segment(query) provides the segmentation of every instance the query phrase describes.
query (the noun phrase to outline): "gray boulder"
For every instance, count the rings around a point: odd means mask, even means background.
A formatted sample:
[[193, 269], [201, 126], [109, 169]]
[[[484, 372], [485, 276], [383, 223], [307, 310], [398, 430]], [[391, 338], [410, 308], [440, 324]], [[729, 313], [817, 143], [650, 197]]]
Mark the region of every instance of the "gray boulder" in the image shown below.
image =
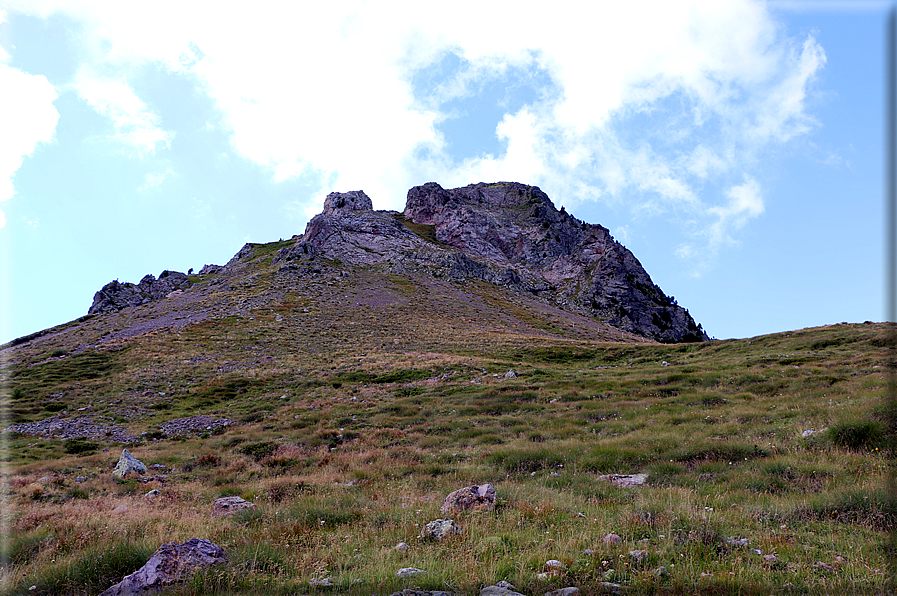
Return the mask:
[[121, 456], [112, 473], [115, 478], [123, 479], [130, 473], [143, 474], [147, 472], [147, 466], [134, 457], [127, 449], [123, 449]]
[[447, 518], [445, 519], [439, 519], [428, 523], [421, 531], [419, 537], [422, 539], [440, 541], [452, 535], [462, 533], [462, 528], [455, 523], [452, 519]]
[[458, 512], [471, 509], [478, 509], [488, 511], [494, 510], [496, 499], [496, 494], [494, 486], [490, 484], [475, 485], [456, 490], [448, 495], [440, 509], [440, 513], [444, 515], [453, 512]]
[[325, 200], [323, 211], [323, 215], [330, 215], [355, 211], [369, 211], [373, 209], [373, 205], [371, 200], [362, 190], [343, 193], [335, 192], [329, 193]]
[[165, 543], [152, 555], [147, 563], [137, 571], [127, 576], [119, 583], [102, 592], [99, 596], [141, 596], [157, 592], [164, 588], [189, 579], [197, 572], [212, 566], [227, 563], [227, 555], [221, 547], [207, 540], [194, 538], [184, 543]]
[[[494, 585], [483, 587], [480, 592], [480, 596], [525, 596], [515, 590], [515, 588], [506, 582], [499, 582], [504, 585]], [[509, 586], [511, 587], [504, 587]]]
[[99, 314], [119, 311], [125, 308], [137, 306], [165, 298], [174, 291], [186, 289], [191, 285], [187, 275], [181, 272], [164, 270], [157, 279], [152, 275], [146, 275], [139, 284], [123, 283], [115, 280], [107, 284], [95, 294], [92, 304], [87, 314]]
[[216, 499], [213, 506], [212, 517], [220, 517], [234, 514], [245, 509], [254, 509], [256, 505], [237, 496], [230, 496]]

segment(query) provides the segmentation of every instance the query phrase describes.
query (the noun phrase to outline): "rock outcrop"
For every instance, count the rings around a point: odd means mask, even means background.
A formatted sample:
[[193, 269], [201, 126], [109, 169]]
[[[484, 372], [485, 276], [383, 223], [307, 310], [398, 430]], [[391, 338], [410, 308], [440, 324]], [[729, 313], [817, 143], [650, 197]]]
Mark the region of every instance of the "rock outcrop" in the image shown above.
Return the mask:
[[440, 514], [445, 515], [454, 512], [458, 512], [473, 509], [477, 509], [485, 511], [490, 511], [495, 508], [496, 496], [494, 485], [489, 484], [475, 485], [456, 490], [448, 495], [440, 509]]
[[488, 184], [483, 183], [448, 190], [433, 182], [409, 190], [404, 213], [373, 210], [371, 200], [361, 191], [329, 194], [323, 212], [309, 222], [303, 235], [291, 246], [280, 251], [273, 262], [285, 270], [305, 270], [291, 261], [323, 258], [363, 265], [385, 265], [398, 274], [409, 268], [427, 267], [434, 275], [458, 281], [479, 280], [533, 294], [566, 309], [660, 342], [707, 341], [708, 336], [686, 311], [656, 285], [633, 254], [613, 239], [608, 230], [600, 225], [588, 224], [555, 207], [549, 197], [537, 187], [507, 182]]
[[141, 305], [164, 298], [172, 292], [190, 287], [190, 282], [186, 274], [180, 272], [164, 270], [157, 279], [152, 275], [147, 275], [137, 284], [120, 282], [115, 280], [107, 284], [95, 294], [92, 304], [87, 314], [98, 314], [112, 312], [116, 312], [128, 307]]

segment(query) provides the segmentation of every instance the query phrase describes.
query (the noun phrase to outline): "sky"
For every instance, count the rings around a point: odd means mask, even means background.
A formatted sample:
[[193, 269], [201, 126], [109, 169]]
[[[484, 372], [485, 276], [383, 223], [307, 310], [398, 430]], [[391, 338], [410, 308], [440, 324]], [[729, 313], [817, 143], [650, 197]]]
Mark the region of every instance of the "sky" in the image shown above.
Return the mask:
[[225, 263], [247, 242], [270, 242], [302, 233], [330, 191], [365, 190], [377, 209], [403, 210], [407, 189], [434, 180], [447, 189], [479, 182], [514, 181], [538, 186], [578, 219], [603, 225], [632, 252], [666, 294], [673, 295], [714, 338], [740, 338], [834, 323], [884, 320], [884, 19], [893, 2], [701, 0], [626, 2], [456, 2], [430, 6], [419, 2], [259, 3], [177, 2], [132, 3], [94, 0], [0, 0], [0, 343], [86, 315], [94, 293], [111, 280], [137, 283], [145, 275]]

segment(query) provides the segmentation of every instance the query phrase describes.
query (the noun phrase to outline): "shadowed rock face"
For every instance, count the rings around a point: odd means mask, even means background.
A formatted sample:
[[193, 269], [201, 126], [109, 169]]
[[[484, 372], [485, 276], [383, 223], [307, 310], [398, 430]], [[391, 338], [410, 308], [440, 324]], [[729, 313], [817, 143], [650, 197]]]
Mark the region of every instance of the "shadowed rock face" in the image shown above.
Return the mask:
[[158, 279], [151, 275], [146, 275], [139, 284], [127, 283], [121, 283], [116, 280], [107, 284], [95, 294], [92, 304], [87, 314], [98, 314], [110, 312], [116, 312], [130, 306], [136, 306], [164, 298], [173, 291], [186, 288], [190, 286], [189, 278], [184, 273], [166, 270], [161, 273]]
[[364, 265], [385, 264], [398, 273], [408, 269], [428, 268], [435, 275], [459, 281], [480, 280], [534, 294], [565, 309], [606, 322], [615, 327], [661, 342], [705, 341], [709, 338], [688, 313], [656, 285], [632, 253], [613, 239], [608, 230], [600, 225], [588, 224], [555, 207], [549, 197], [537, 187], [507, 182], [478, 184], [448, 190], [433, 182], [409, 190], [404, 212], [373, 211], [370, 199], [361, 191], [328, 194], [324, 212], [312, 219], [295, 245], [279, 252], [274, 262], [319, 256]]

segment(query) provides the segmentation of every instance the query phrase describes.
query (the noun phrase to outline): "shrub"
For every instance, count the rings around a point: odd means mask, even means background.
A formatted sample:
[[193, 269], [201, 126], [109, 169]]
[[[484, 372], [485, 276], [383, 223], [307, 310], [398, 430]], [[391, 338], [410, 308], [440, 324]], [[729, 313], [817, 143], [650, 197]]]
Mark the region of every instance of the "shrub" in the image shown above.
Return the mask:
[[884, 432], [883, 426], [877, 422], [865, 420], [861, 421], [849, 421], [841, 422], [829, 428], [827, 432], [830, 439], [835, 445], [849, 449], [860, 450], [875, 447], [881, 442]]

